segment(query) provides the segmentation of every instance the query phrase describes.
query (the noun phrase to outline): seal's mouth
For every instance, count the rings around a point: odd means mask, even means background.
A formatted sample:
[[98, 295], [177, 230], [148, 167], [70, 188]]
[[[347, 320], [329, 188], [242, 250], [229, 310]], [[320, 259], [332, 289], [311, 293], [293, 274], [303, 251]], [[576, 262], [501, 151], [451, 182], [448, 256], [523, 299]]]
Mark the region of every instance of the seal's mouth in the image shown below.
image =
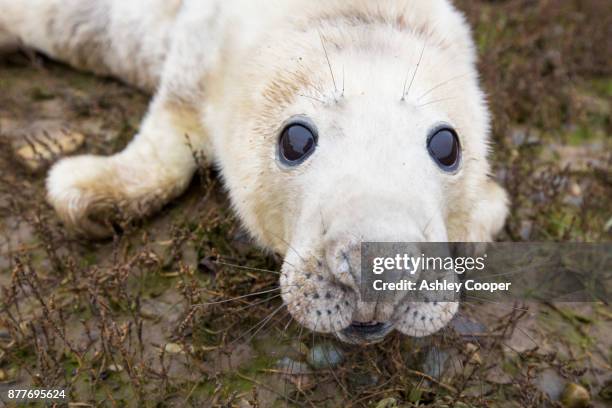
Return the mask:
[[353, 321], [350, 325], [336, 334], [339, 339], [348, 343], [365, 345], [379, 342], [383, 340], [385, 336], [393, 330], [393, 324], [388, 322], [379, 322], [375, 321], [367, 322], [361, 322]]

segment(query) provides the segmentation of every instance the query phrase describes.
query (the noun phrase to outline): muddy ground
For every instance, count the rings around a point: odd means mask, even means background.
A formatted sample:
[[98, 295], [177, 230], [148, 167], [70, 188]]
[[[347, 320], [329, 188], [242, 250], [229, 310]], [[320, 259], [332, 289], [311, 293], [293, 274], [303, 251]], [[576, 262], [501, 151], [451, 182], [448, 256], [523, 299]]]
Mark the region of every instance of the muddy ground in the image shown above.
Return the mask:
[[[561, 304], [485, 304], [467, 301], [449, 329], [429, 338], [417, 340], [395, 335], [368, 349], [345, 346], [330, 338], [304, 331], [291, 321], [276, 292], [280, 258], [255, 248], [228, 209], [228, 200], [214, 172], [202, 168], [186, 194], [146, 221], [121, 223], [113, 240], [98, 243], [76, 238], [65, 231], [44, 200], [44, 168], [34, 170], [15, 153], [56, 133], [86, 136], [77, 153], [111, 154], [121, 149], [136, 131], [149, 97], [115, 81], [77, 72], [29, 52], [2, 57], [0, 64], [0, 395], [0, 406], [7, 403], [6, 390], [20, 387], [69, 388], [71, 406], [218, 406], [257, 407], [280, 406], [334, 407], [491, 406], [609, 406], [612, 396], [612, 308], [603, 303]], [[612, 237], [611, 121], [612, 81], [611, 21], [608, 0], [568, 1], [461, 1], [457, 2], [472, 22], [481, 57], [480, 68], [494, 117], [493, 139], [495, 175], [512, 195], [511, 215], [499, 240], [609, 242]]]

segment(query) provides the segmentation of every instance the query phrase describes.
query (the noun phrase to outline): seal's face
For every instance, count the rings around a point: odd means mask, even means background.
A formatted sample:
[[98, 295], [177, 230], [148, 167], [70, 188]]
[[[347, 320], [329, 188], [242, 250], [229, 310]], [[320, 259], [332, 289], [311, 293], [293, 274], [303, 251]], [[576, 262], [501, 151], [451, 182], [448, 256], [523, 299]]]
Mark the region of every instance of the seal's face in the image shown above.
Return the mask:
[[[233, 135], [225, 150], [242, 140], [250, 149], [231, 150], [232, 164], [225, 163], [225, 176], [235, 204], [244, 222], [260, 241], [285, 255], [280, 282], [283, 298], [293, 318], [311, 330], [335, 334], [346, 342], [367, 343], [378, 341], [394, 329], [411, 336], [426, 336], [447, 325], [459, 307], [455, 302], [410, 303], [398, 298], [390, 302], [364, 302], [360, 296], [360, 242], [488, 241], [503, 224], [505, 216], [505, 194], [488, 179], [487, 149], [488, 115], [477, 80], [471, 48], [454, 50], [435, 45], [427, 46], [425, 39], [409, 35], [390, 37], [385, 33], [370, 32], [361, 39], [326, 38], [327, 48], [314, 35], [303, 34], [300, 54], [290, 60], [291, 49], [276, 49], [279, 55], [261, 57], [268, 65], [254, 67], [249, 82], [266, 84], [241, 97], [247, 101], [227, 132]], [[245, 175], [257, 174], [255, 180]]]

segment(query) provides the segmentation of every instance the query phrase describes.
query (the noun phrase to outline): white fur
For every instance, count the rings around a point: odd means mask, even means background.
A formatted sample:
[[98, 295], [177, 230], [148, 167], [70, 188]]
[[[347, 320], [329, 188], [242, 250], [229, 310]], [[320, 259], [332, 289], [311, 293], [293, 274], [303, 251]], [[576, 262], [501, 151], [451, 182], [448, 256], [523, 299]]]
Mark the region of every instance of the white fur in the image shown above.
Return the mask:
[[[476, 53], [464, 18], [445, 0], [422, 1], [418, 0], [269, 0], [261, 3], [249, 0], [67, 0], [0, 0], [0, 38], [13, 38], [78, 67], [114, 76], [156, 93], [137, 137], [123, 152], [108, 158], [86, 156], [64, 159], [51, 170], [48, 180], [49, 200], [69, 226], [100, 237], [109, 232], [99, 219], [115, 206], [131, 216], [144, 216], [183, 191], [196, 168], [187, 140], [220, 168], [234, 205], [243, 222], [262, 245], [286, 255], [281, 282], [285, 302], [295, 319], [313, 330], [338, 333], [353, 321], [391, 321], [399, 331], [415, 336], [427, 335], [445, 326], [457, 310], [457, 303], [408, 305], [430, 318], [425, 323], [402, 312], [405, 304], [381, 305], [362, 302], [342, 252], [354, 250], [356, 241], [488, 241], [502, 227], [506, 214], [506, 194], [488, 178], [487, 145], [489, 118], [475, 68]], [[303, 114], [315, 123], [320, 135], [316, 152], [301, 166], [288, 170], [276, 161], [278, 132], [288, 118]], [[464, 160], [457, 174], [442, 173], [427, 154], [426, 137], [431, 128], [442, 122], [453, 126], [460, 136]]]

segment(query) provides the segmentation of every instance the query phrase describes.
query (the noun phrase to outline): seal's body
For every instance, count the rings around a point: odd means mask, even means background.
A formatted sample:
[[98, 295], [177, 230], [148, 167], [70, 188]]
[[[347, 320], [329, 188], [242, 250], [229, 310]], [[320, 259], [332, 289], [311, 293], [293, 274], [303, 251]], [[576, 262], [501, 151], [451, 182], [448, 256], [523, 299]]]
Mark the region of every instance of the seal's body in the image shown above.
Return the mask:
[[415, 337], [430, 334], [447, 324], [457, 309], [456, 302], [408, 304], [399, 299], [390, 305], [360, 300], [356, 252], [359, 241], [488, 241], [502, 227], [506, 214], [506, 194], [488, 178], [487, 145], [489, 118], [475, 67], [475, 51], [464, 17], [446, 0], [268, 0], [264, 1], [240, 0], [0, 0], [0, 46], [26, 45], [82, 69], [116, 77], [155, 94], [139, 133], [125, 150], [111, 157], [81, 156], [64, 159], [53, 167], [48, 177], [48, 198], [64, 222], [74, 229], [99, 237], [110, 233], [100, 219], [115, 207], [132, 217], [152, 212], [185, 189], [195, 169], [193, 150], [202, 151], [208, 162], [218, 164], [236, 210], [247, 228], [262, 245], [286, 255], [281, 278], [282, 295], [291, 314], [302, 324], [315, 331], [332, 332], [347, 341], [362, 342], [377, 341], [393, 328]]

